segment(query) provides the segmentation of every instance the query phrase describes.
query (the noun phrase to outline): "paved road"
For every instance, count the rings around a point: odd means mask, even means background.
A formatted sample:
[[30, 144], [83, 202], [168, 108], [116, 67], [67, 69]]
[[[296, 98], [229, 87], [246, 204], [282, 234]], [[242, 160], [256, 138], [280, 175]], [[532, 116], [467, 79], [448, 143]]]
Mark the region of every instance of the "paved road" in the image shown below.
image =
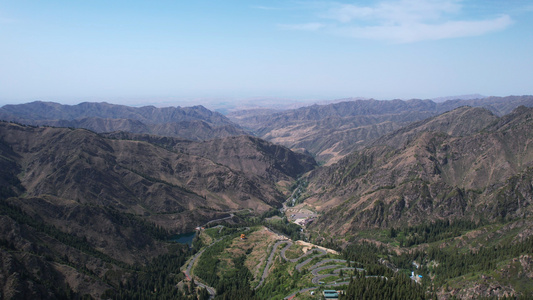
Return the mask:
[[[217, 240], [216, 240], [193, 256], [193, 257], [187, 266], [186, 270], [184, 272], [188, 280], [191, 280], [192, 277], [191, 272], [193, 266], [196, 260], [202, 255], [205, 250], [213, 245], [218, 242], [222, 240], [222, 238], [221, 238]], [[195, 283], [199, 286], [205, 288], [208, 292], [210, 296], [210, 300], [214, 298], [216, 294], [216, 290], [212, 287], [206, 285], [200, 282], [199, 282], [197, 278], [195, 278]]]
[[326, 255], [326, 251], [319, 249], [313, 249], [307, 252], [299, 257], [291, 259], [288, 259], [285, 254], [287, 250], [293, 245], [293, 242], [289, 240], [280, 240], [275, 243], [271, 251], [263, 272], [261, 279], [259, 283], [255, 288], [256, 290], [261, 286], [268, 275], [269, 271], [272, 261], [275, 256], [276, 252], [280, 245], [287, 244], [280, 252], [281, 257], [285, 260], [293, 263], [298, 261], [302, 258], [310, 255], [314, 252], [319, 252], [319, 254], [313, 256], [301, 263], [296, 266], [296, 269], [299, 271], [314, 258]]
[[[337, 282], [330, 284], [321, 285], [313, 287], [305, 288], [295, 292], [284, 298], [285, 299], [291, 299], [298, 293], [302, 294], [302, 293], [316, 289], [320, 287], [332, 287], [348, 285], [350, 281], [343, 281], [341, 282]], [[364, 276], [367, 278], [383, 278], [388, 281], [388, 278], [383, 276]], [[316, 277], [312, 280], [313, 284], [319, 284], [319, 277]], [[332, 275], [333, 274], [327, 274], [323, 275], [319, 275], [323, 278], [325, 278]], [[348, 278], [343, 278], [343, 280], [346, 280]], [[335, 270], [334, 273], [337, 273], [337, 270]]]
[[[315, 286], [317, 287], [311, 287], [303, 289], [300, 290], [295, 292], [290, 295], [285, 297], [284, 299], [292, 299], [298, 293], [302, 294], [303, 293], [309, 291], [314, 290], [320, 287], [320, 286]], [[321, 286], [326, 287], [330, 287], [341, 286], [349, 284], [349, 281], [343, 281], [345, 282], [340, 282], [332, 284], [322, 285]]]
[[352, 270], [355, 268], [349, 268], [342, 265], [327, 265], [329, 266], [325, 266], [313, 269], [311, 273], [313, 274], [311, 275], [317, 276], [320, 274], [317, 274], [321, 271], [329, 269], [335, 269], [333, 272], [337, 271], [337, 269], [347, 269]]
[[327, 254], [327, 253], [325, 250], [321, 249], [315, 249], [317, 248], [310, 250], [304, 255], [299, 258], [297, 259], [299, 259], [313, 252], [318, 252], [318, 254], [312, 257], [311, 257], [297, 265], [296, 268], [299, 271], [307, 264], [313, 260], [314, 258], [323, 256]]
[[309, 287], [311, 288], [306, 288], [296, 292], [284, 298], [285, 299], [291, 299], [298, 293], [302, 293], [313, 290], [317, 289], [319, 287]]
[[[280, 245], [285, 244], [287, 245], [280, 250], [280, 255], [284, 261], [296, 262], [309, 255], [310, 257], [296, 266], [296, 270], [300, 271], [315, 258], [323, 256], [327, 254], [326, 250], [315, 248], [311, 249], [299, 257], [291, 259], [286, 257], [286, 252], [293, 244], [293, 242], [289, 240], [281, 240], [276, 242], [272, 248], [264, 269], [260, 282], [254, 289], [258, 289], [264, 282], [264, 281], [268, 276], [270, 267]], [[348, 261], [340, 259], [325, 259], [308, 268], [310, 269], [313, 276], [312, 283], [315, 284], [319, 284], [320, 280], [327, 277], [337, 275], [342, 270], [353, 270], [356, 268], [348, 267], [340, 263], [344, 264]], [[285, 297], [285, 299], [290, 299], [297, 293], [301, 293], [316, 289], [318, 286], [314, 287], [306, 288]], [[348, 284], [348, 281], [338, 282], [340, 283], [329, 284], [323, 286], [336, 286]], [[328, 269], [334, 269], [332, 273], [320, 275], [319, 272]], [[339, 264], [320, 267], [322, 265], [331, 262], [339, 263]], [[317, 253], [311, 257], [310, 255], [314, 253]], [[364, 269], [356, 269], [361, 271]]]
[[[313, 276], [312, 281], [313, 284], [317, 284], [320, 286], [305, 288], [295, 292], [288, 296], [283, 299], [291, 299], [298, 293], [302, 293], [316, 289], [321, 286], [326, 287], [330, 287], [341, 286], [349, 284], [349, 281], [346, 281], [347, 278], [343, 278], [344, 281], [340, 282], [331, 283], [331, 284], [320, 285], [321, 280], [330, 276], [334, 276], [339, 274], [341, 270], [356, 270], [360, 272], [365, 270], [361, 268], [346, 267], [345, 265], [348, 261], [341, 259], [325, 259], [316, 263], [308, 268]], [[315, 257], [319, 257], [325, 255], [325, 251], [324, 252], [318, 251], [322, 249], [314, 249], [321, 253], [318, 255], [310, 258], [299, 265], [300, 267], [298, 271]], [[319, 274], [320, 271], [329, 269], [334, 270], [328, 274]], [[332, 265], [322, 266], [323, 265], [332, 262], [339, 264]], [[352, 260], [351, 263], [355, 263]], [[366, 277], [372, 277], [371, 275]]]
[[246, 211], [246, 210], [250, 212], [252, 210], [248, 209], [240, 209], [242, 210], [238, 210], [226, 212], [230, 214], [228, 217], [224, 217], [222, 218], [216, 219], [209, 221], [202, 226], [203, 227], [207, 227], [208, 224], [215, 222], [226, 220], [233, 218], [236, 215], [234, 214], [242, 211]]
[[[206, 249], [210, 247], [216, 243], [221, 241], [224, 238], [219, 238], [197, 253], [196, 253], [193, 257], [189, 262], [185, 271], [184, 272], [188, 280], [190, 280], [194, 277], [195, 278], [195, 282], [197, 285], [206, 289], [210, 295], [210, 299], [214, 298], [216, 294], [216, 290], [214, 288], [200, 282], [199, 279], [191, 274], [192, 268], [197, 259], [203, 254]], [[243, 227], [244, 231], [246, 231], [250, 230], [250, 227]], [[219, 225], [220, 227], [219, 232], [220, 234], [220, 230], [225, 226]], [[212, 220], [215, 221], [219, 221], [220, 219], [216, 220]]]
[[293, 242], [291, 241], [281, 241], [287, 244], [280, 252], [282, 258], [287, 261], [294, 262], [298, 261], [299, 258], [292, 259], [288, 259], [286, 256], [286, 252], [293, 244]]
[[268, 275], [268, 272], [272, 263], [272, 261], [275, 255], [277, 249], [281, 244], [286, 243], [290, 245], [292, 245], [292, 242], [286, 240], [282, 240], [277, 242], [276, 242], [272, 248], [271, 252], [264, 269], [261, 279], [259, 283], [255, 288], [256, 289], [257, 289], [261, 286]]
[[[259, 283], [254, 289], [258, 289], [264, 282], [269, 273], [269, 270], [280, 245], [285, 244], [286, 246], [281, 249], [280, 254], [283, 260], [291, 262], [296, 262], [305, 257], [310, 256], [309, 258], [295, 266], [299, 272], [315, 258], [325, 256], [327, 253], [324, 249], [314, 248], [308, 251], [299, 257], [291, 259], [286, 257], [286, 252], [294, 243], [290, 240], [279, 240], [273, 245], [268, 258]], [[341, 265], [347, 263], [347, 260], [337, 259], [323, 259], [307, 269], [311, 270], [313, 276], [312, 283], [315, 284], [319, 284], [320, 280], [330, 276], [338, 275], [341, 270], [355, 270], [362, 271], [365, 269], [348, 267]], [[194, 264], [207, 248], [222, 240], [222, 238], [220, 238], [203, 249], [194, 256], [188, 264], [184, 273], [189, 280], [192, 278], [191, 271]], [[206, 288], [210, 295], [210, 299], [214, 298], [216, 294], [216, 290], [212, 287], [206, 285], [202, 283], [195, 277], [195, 281], [198, 286]], [[312, 290], [317, 289], [319, 286], [304, 288], [284, 298], [287, 299], [291, 299], [298, 293], [303, 293]], [[320, 286], [328, 287], [344, 285], [348, 284], [350, 281], [344, 281], [336, 283], [323, 285]], [[332, 273], [328, 274], [318, 274], [321, 270], [333, 269]], [[340, 263], [338, 264], [319, 267], [330, 262]], [[310, 255], [314, 253], [317, 253], [311, 257]], [[218, 221], [221, 219], [213, 220], [214, 221]]]
[[[313, 276], [315, 276], [312, 280], [313, 285], [314, 284], [319, 284], [321, 280], [322, 280], [330, 276], [339, 275], [340, 271], [343, 270], [350, 271], [356, 269], [352, 267], [346, 267], [342, 265], [328, 265], [330, 266], [326, 266], [314, 269], [312, 272]], [[324, 274], [318, 274], [319, 272], [323, 270], [327, 270], [328, 269], [334, 269], [332, 273]]]
[[316, 268], [324, 264], [331, 262], [345, 263], [348, 261], [341, 259], [326, 259], [319, 262], [318, 262], [314, 265], [309, 268], [311, 270]]

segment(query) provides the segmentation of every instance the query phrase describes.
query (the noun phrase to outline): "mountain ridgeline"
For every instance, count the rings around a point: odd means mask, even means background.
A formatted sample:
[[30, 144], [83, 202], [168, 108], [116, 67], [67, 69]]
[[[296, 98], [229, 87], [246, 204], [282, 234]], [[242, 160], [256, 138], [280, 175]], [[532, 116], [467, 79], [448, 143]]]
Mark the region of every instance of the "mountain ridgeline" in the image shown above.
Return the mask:
[[[277, 231], [340, 250], [348, 265], [343, 271], [355, 273], [348, 290], [350, 294], [375, 284], [376, 275], [401, 278], [381, 282], [391, 290], [410, 286], [422, 295], [437, 292], [447, 300], [452, 294], [467, 298], [481, 290], [489, 277], [496, 286], [507, 284], [503, 290], [529, 295], [533, 270], [532, 252], [526, 249], [533, 235], [533, 95], [435, 102], [428, 100], [356, 100], [284, 111], [235, 112], [227, 117], [200, 106], [185, 108], [130, 107], [103, 103], [84, 103], [72, 106], [46, 102], [3, 106], [0, 113], [0, 144], [0, 299], [164, 299], [208, 299], [208, 290], [198, 288], [185, 277], [202, 275], [218, 283], [218, 299], [243, 294], [252, 299], [281, 292], [277, 288], [307, 288], [309, 273], [285, 272], [291, 260], [276, 260]], [[227, 227], [208, 228], [209, 233], [189, 247], [169, 242], [170, 235], [189, 232], [200, 226], [223, 221]], [[278, 216], [285, 200], [293, 198], [292, 208], [312, 213], [313, 219], [303, 229], [287, 220], [298, 214], [287, 211], [284, 219]], [[481, 249], [488, 244], [490, 262], [474, 266], [480, 273], [498, 269], [498, 273], [468, 275], [469, 267], [447, 267], [452, 262], [481, 260]], [[426, 265], [419, 272], [434, 272], [434, 282], [425, 275], [420, 285], [402, 274], [417, 261]], [[473, 283], [463, 295], [457, 281]], [[200, 250], [221, 255], [203, 260]], [[230, 260], [223, 251], [235, 247]], [[387, 247], [365, 245], [367, 240]], [[508, 275], [516, 268], [523, 276]], [[354, 260], [363, 271], [352, 270]], [[503, 261], [497, 258], [514, 249]], [[227, 274], [218, 274], [216, 270], [233, 270]], [[505, 295], [490, 291], [482, 295]], [[244, 230], [249, 239], [238, 237]], [[199, 254], [186, 265], [187, 258]], [[290, 255], [298, 257], [300, 248]], [[519, 277], [525, 281], [510, 282]], [[253, 291], [250, 282], [258, 284]]]
[[0, 108], [0, 120], [13, 121], [24, 124], [33, 125], [46, 125], [60, 127], [85, 128], [99, 133], [106, 132], [123, 131], [135, 133], [143, 133], [177, 137], [198, 141], [246, 134], [243, 130], [220, 113], [210, 111], [203, 106], [185, 107], [173, 107], [157, 108], [153, 106], [147, 106], [136, 108], [123, 105], [117, 105], [105, 103], [91, 103], [87, 102], [76, 105], [62, 105], [57, 103], [36, 101], [31, 103], [16, 105], [7, 105]]
[[462, 107], [404, 128], [375, 141], [371, 147], [350, 154], [336, 164], [318, 169], [310, 174], [307, 203], [314, 205], [325, 214], [313, 225], [317, 228], [341, 234], [366, 228], [374, 228], [410, 226], [440, 220], [469, 220], [475, 222], [491, 222], [530, 217], [533, 212], [533, 190], [531, 186], [533, 173], [533, 109], [521, 106], [508, 115], [497, 117], [484, 108]]
[[238, 111], [228, 115], [234, 122], [251, 131], [258, 136], [269, 141], [300, 151], [306, 151], [316, 156], [317, 160], [329, 164], [337, 161], [346, 155], [356, 150], [360, 150], [368, 146], [376, 139], [384, 135], [395, 131], [414, 122], [419, 121], [435, 116], [462, 106], [484, 107], [499, 116], [507, 114], [520, 105], [533, 107], [533, 96], [510, 96], [508, 97], [491, 97], [479, 99], [462, 100], [456, 99], [438, 103], [430, 100], [393, 100], [389, 101], [377, 100], [356, 100], [348, 99], [338, 103], [326, 105], [315, 105], [279, 112], [266, 113], [262, 111], [246, 113]]
[[[246, 136], [214, 140], [205, 143], [166, 138], [173, 146], [167, 148], [154, 144], [159, 137], [128, 134], [128, 139], [108, 138], [86, 130], [61, 128], [24, 126], [11, 123], [0, 123], [0, 139], [9, 150], [8, 162], [17, 166], [20, 181], [25, 190], [25, 197], [52, 196], [86, 205], [102, 205], [126, 212], [149, 216], [156, 222], [165, 222], [166, 228], [183, 231], [191, 229], [220, 212], [249, 208], [261, 212], [280, 205], [284, 198], [282, 191], [276, 189], [274, 185], [287, 186], [300, 174], [310, 170], [315, 166], [314, 160], [306, 155], [294, 153], [284, 147], [271, 144], [255, 138]], [[164, 215], [161, 220], [156, 220], [160, 214]]]

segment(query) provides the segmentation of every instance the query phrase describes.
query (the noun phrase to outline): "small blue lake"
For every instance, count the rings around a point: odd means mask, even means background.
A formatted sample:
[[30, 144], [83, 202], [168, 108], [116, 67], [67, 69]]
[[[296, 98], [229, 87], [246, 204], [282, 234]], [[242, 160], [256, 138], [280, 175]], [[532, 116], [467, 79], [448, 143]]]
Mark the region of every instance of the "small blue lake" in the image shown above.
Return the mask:
[[190, 233], [186, 233], [173, 236], [170, 239], [170, 241], [176, 242], [178, 243], [192, 245], [192, 242], [195, 236], [196, 236], [196, 232], [188, 232]]

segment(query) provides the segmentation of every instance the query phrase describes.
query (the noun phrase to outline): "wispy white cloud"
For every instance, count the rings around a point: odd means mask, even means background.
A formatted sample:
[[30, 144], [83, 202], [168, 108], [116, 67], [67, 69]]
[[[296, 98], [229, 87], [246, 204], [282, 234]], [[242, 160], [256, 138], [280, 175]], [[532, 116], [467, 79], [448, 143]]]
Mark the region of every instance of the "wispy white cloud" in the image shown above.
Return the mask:
[[369, 26], [364, 27], [352, 26], [340, 27], [332, 29], [332, 32], [341, 35], [355, 38], [359, 38], [389, 41], [397, 43], [407, 43], [425, 40], [436, 40], [483, 35], [487, 33], [502, 30], [512, 24], [512, 20], [509, 16], [505, 15], [495, 19], [479, 21], [449, 21], [437, 24], [411, 23], [405, 23], [389, 25]]
[[457, 0], [402, 0], [396, 1], [379, 2], [373, 7], [366, 7], [349, 4], [345, 4], [339, 5], [328, 10], [324, 17], [334, 19], [344, 23], [356, 20], [378, 21], [388, 23], [408, 23], [430, 21], [438, 20], [446, 14], [455, 13], [459, 12], [461, 8]]
[[278, 24], [278, 28], [279, 27], [283, 29], [293, 30], [312, 31], [316, 31], [318, 30], [326, 27], [326, 25], [322, 23], [306, 23], [302, 24]]
[[495, 16], [481, 20], [470, 20], [460, 17], [464, 15], [461, 0], [390, 0], [379, 2], [372, 6], [361, 6], [353, 4], [334, 4], [318, 14], [318, 18], [326, 22], [312, 22], [304, 24], [283, 25], [285, 29], [302, 30], [322, 30], [333, 34], [363, 39], [380, 40], [397, 43], [407, 43], [425, 40], [437, 40], [481, 35], [496, 31], [503, 30], [511, 25], [513, 21], [509, 15]]

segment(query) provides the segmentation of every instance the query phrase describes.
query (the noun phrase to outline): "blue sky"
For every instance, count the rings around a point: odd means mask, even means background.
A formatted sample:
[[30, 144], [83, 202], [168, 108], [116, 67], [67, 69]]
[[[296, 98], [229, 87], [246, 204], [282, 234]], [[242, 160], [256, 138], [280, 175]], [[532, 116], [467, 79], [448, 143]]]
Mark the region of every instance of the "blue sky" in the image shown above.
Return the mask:
[[103, 101], [135, 104], [164, 102], [175, 104], [206, 101], [232, 101], [241, 99], [266, 98], [306, 100], [322, 100], [355, 97], [382, 99], [431, 98], [475, 93], [499, 96], [533, 94], [533, 0], [457, 0], [313, 1], [88, 1], [40, 1], [15, 0], [0, 2], [0, 105], [41, 100], [72, 104], [84, 101]]

